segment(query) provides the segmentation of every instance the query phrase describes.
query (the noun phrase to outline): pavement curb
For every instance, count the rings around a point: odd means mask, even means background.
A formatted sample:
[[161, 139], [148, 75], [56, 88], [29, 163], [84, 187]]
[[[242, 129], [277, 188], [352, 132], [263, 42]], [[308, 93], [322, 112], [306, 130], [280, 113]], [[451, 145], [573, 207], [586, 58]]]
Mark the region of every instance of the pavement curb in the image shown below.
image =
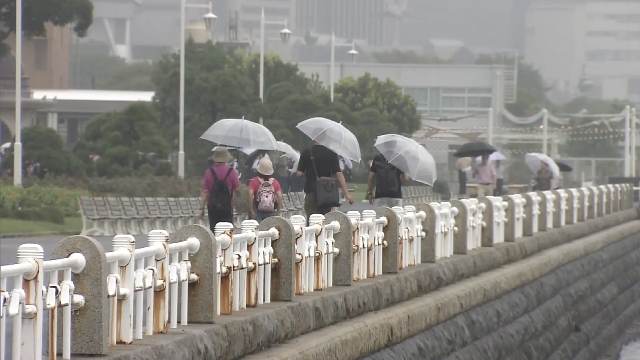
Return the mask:
[[77, 232], [65, 231], [59, 231], [57, 232], [49, 232], [27, 233], [16, 233], [14, 234], [10, 233], [4, 234], [0, 233], [0, 239], [7, 238], [17, 238], [36, 237], [55, 236], [66, 235], [70, 236], [71, 235], [77, 235]]

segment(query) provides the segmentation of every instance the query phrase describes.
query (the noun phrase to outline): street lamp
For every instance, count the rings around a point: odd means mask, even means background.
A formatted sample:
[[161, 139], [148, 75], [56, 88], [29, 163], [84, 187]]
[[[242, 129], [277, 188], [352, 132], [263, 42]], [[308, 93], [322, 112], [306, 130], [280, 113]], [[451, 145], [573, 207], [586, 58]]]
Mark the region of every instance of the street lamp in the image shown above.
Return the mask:
[[22, 186], [22, 155], [21, 132], [21, 111], [22, 101], [21, 97], [22, 93], [22, 14], [22, 0], [16, 0], [16, 22], [15, 33], [16, 37], [15, 56], [15, 127], [14, 156], [14, 186]]
[[184, 150], [185, 124], [184, 114], [185, 80], [185, 37], [186, 9], [187, 7], [196, 8], [206, 8], [210, 11], [203, 17], [207, 34], [213, 39], [211, 35], [218, 17], [212, 13], [212, 3], [207, 4], [187, 4], [185, 0], [181, 0], [181, 17], [180, 40], [180, 62], [179, 109], [179, 141], [178, 164], [178, 174], [180, 178], [184, 178], [185, 174], [185, 154]]
[[[264, 8], [262, 8], [261, 19], [261, 32], [260, 55], [260, 77], [259, 94], [262, 104], [264, 101], [264, 63], [265, 41], [265, 25], [278, 25], [282, 24], [284, 27], [280, 32], [280, 38], [283, 44], [287, 45], [290, 39], [291, 33], [287, 26], [287, 20], [281, 21], [271, 21], [267, 22], [265, 17]], [[262, 116], [259, 121], [260, 124], [263, 124]]]
[[331, 43], [331, 52], [330, 75], [330, 98], [332, 103], [334, 99], [334, 82], [335, 53], [335, 46], [342, 47], [351, 47], [351, 49], [348, 53], [349, 59], [353, 64], [357, 59], [358, 53], [355, 49], [355, 41], [350, 43], [336, 44], [335, 41], [335, 34], [336, 33], [332, 32]]

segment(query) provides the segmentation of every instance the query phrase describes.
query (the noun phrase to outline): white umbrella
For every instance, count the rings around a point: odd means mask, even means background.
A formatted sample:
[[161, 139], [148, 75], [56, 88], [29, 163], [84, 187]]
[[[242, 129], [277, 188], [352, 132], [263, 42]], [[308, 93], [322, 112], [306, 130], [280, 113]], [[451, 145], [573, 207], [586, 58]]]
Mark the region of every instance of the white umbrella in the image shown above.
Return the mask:
[[262, 150], [276, 150], [277, 146], [276, 141], [272, 133], [264, 126], [246, 119], [223, 119], [218, 121], [206, 130], [200, 138], [206, 140], [222, 145], [230, 147], [247, 148], [252, 148]]
[[[502, 154], [499, 152], [495, 152], [491, 154], [490, 153], [488, 160], [489, 161], [501, 161], [506, 160], [506, 157]], [[482, 158], [483, 157], [479, 156], [475, 158], [477, 162], [481, 162]]]
[[[238, 150], [247, 155], [249, 155], [254, 152], [256, 151], [256, 149], [246, 148], [240, 148], [240, 149], [233, 147], [227, 147], [228, 150]], [[218, 147], [219, 146], [214, 146], [211, 151], [215, 151]]]
[[294, 160], [297, 161], [299, 160], [300, 154], [288, 144], [282, 141], [277, 141], [277, 151], [283, 153], [289, 158]]
[[361, 154], [358, 141], [354, 134], [352, 133], [341, 124], [325, 118], [319, 117], [314, 117], [301, 122], [296, 127], [310, 138], [340, 155], [353, 161], [360, 162], [361, 158]]
[[544, 154], [538, 153], [530, 153], [525, 155], [525, 162], [532, 172], [537, 173], [541, 166], [541, 162], [544, 162], [549, 168], [552, 173], [554, 178], [558, 179], [561, 175], [559, 168], [555, 161], [548, 156]]
[[392, 134], [378, 136], [374, 145], [387, 160], [390, 163], [409, 175], [414, 180], [431, 186], [436, 179], [437, 175], [435, 160], [432, 155], [420, 144], [414, 140], [400, 135]]

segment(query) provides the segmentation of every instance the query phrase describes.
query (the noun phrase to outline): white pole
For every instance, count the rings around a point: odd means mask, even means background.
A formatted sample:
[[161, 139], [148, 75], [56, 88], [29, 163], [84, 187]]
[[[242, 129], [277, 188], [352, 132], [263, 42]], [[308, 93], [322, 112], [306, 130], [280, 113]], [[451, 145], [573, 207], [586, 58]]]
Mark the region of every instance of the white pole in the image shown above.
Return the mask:
[[636, 172], [635, 168], [636, 162], [636, 107], [631, 110], [630, 122], [631, 121], [631, 158], [631, 176], [634, 177], [636, 176]]
[[181, 14], [180, 37], [180, 69], [179, 74], [180, 78], [179, 91], [179, 141], [178, 164], [178, 174], [180, 178], [185, 178], [185, 153], [184, 149], [185, 115], [185, 72], [185, 24], [186, 0], [181, 0]]
[[547, 135], [548, 123], [548, 111], [547, 109], [543, 109], [543, 143], [542, 148], [543, 146], [542, 152], [545, 156], [547, 153], [547, 140], [548, 133]]
[[629, 137], [630, 121], [630, 107], [628, 104], [625, 108], [624, 139], [624, 176], [626, 177], [630, 175], [630, 164], [629, 153], [630, 141]]
[[[260, 29], [261, 28], [260, 58], [260, 83], [259, 94], [262, 104], [264, 101], [264, 97], [263, 99], [264, 93], [264, 65], [265, 29], [265, 19], [264, 8], [262, 8]], [[263, 118], [261, 117], [259, 121], [260, 124], [263, 124]]]
[[330, 97], [332, 103], [334, 99], [334, 76], [335, 54], [335, 34], [336, 33], [332, 32], [331, 41], [331, 51], [330, 72]]
[[488, 131], [487, 140], [488, 144], [492, 145], [493, 141], [493, 116], [494, 116], [492, 107], [491, 109], [490, 107], [488, 110]]
[[22, 12], [22, 0], [16, 0], [16, 38], [15, 59], [16, 63], [15, 70], [15, 131], [14, 156], [14, 186], [22, 186], [22, 163], [21, 124], [21, 109], [22, 101], [21, 97], [22, 93]]

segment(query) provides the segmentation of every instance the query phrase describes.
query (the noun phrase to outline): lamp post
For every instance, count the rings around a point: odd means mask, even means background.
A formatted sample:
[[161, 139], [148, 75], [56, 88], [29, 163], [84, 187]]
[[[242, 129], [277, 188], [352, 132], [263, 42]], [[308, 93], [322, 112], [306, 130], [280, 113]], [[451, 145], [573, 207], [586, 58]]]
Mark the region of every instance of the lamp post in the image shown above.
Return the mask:
[[184, 178], [185, 174], [185, 154], [184, 150], [185, 126], [184, 112], [185, 82], [185, 45], [186, 9], [187, 7], [196, 8], [205, 8], [210, 11], [204, 16], [204, 21], [207, 32], [210, 36], [215, 25], [217, 18], [212, 12], [212, 3], [207, 4], [187, 4], [185, 0], [181, 0], [181, 17], [180, 40], [180, 63], [179, 108], [179, 141], [178, 164], [178, 174], [180, 178]]
[[[287, 26], [287, 20], [281, 21], [271, 21], [267, 22], [265, 17], [264, 8], [262, 8], [261, 21], [260, 28], [261, 26], [260, 60], [259, 95], [262, 103], [264, 103], [264, 64], [265, 42], [265, 25], [278, 25], [282, 24], [284, 27], [280, 32], [280, 38], [283, 44], [287, 45], [290, 39], [291, 33]], [[263, 124], [263, 119], [264, 118], [260, 117], [259, 122], [261, 124]]]
[[547, 150], [548, 130], [548, 118], [549, 114], [547, 109], [543, 109], [543, 115], [542, 113], [543, 119], [543, 132], [542, 153], [546, 156], [548, 152]]
[[334, 81], [335, 53], [335, 46], [342, 47], [346, 47], [348, 46], [352, 48], [348, 53], [350, 61], [353, 63], [357, 60], [358, 53], [355, 49], [355, 41], [350, 43], [336, 44], [335, 41], [335, 34], [336, 33], [332, 32], [331, 41], [331, 52], [330, 75], [330, 98], [332, 103], [334, 99], [334, 85], [335, 79]]
[[21, 111], [22, 101], [21, 97], [22, 93], [22, 12], [22, 0], [16, 0], [16, 20], [15, 33], [16, 37], [15, 56], [15, 131], [14, 154], [14, 186], [22, 186], [22, 155], [21, 132]]

